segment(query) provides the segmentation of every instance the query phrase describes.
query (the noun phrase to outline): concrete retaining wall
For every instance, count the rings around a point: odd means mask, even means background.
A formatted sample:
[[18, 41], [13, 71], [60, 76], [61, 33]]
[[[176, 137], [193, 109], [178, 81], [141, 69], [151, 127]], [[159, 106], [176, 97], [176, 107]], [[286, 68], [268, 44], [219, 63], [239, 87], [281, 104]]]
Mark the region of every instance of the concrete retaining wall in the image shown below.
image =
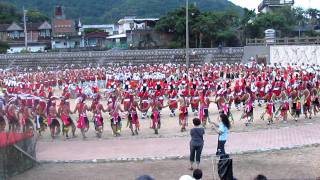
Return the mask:
[[[0, 68], [4, 68], [20, 66], [21, 67], [35, 68], [39, 66], [44, 67], [54, 67], [74, 64], [76, 67], [81, 66], [86, 67], [90, 64], [95, 65], [120, 64], [125, 65], [132, 64], [136, 65], [149, 63], [147, 64], [167, 63], [172, 62], [170, 63], [185, 64], [185, 49], [157, 49], [155, 50], [141, 50], [107, 51], [98, 51], [76, 52], [54, 53], [45, 53], [23, 54], [14, 54], [0, 55]], [[221, 50], [217, 48], [211, 48], [209, 49], [190, 49], [190, 63], [199, 64], [206, 62], [213, 62], [237, 63], [241, 62], [243, 55], [243, 48], [224, 48]]]
[[320, 65], [320, 46], [318, 45], [297, 45], [291, 46], [286, 45], [282, 46], [270, 46], [270, 62], [273, 63], [292, 63], [303, 64], [301, 63], [308, 64], [313, 64]]

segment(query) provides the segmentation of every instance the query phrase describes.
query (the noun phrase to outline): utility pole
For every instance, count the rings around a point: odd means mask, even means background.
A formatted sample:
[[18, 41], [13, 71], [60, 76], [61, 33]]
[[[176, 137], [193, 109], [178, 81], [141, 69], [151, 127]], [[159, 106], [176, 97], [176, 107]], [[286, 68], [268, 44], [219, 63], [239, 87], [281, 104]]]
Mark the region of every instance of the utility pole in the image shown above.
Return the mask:
[[27, 10], [24, 9], [24, 6], [23, 8], [23, 14], [24, 28], [25, 43], [25, 48], [26, 52], [28, 50], [27, 47], [28, 49], [27, 38], [27, 33], [26, 20], [26, 16]]
[[189, 8], [188, 10], [189, 6], [189, 0], [186, 0], [186, 65], [188, 69], [189, 67]]

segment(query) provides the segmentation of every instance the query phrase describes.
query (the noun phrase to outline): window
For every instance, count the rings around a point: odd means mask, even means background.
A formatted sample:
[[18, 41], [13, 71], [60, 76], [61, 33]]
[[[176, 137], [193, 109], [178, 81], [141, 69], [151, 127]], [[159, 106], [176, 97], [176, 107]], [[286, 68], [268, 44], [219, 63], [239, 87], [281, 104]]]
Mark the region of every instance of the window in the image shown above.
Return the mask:
[[44, 30], [41, 30], [40, 32], [40, 36], [43, 37], [45, 37], [45, 33]]
[[50, 37], [51, 36], [50, 31], [49, 29], [44, 29], [46, 30], [41, 30], [39, 34], [40, 34], [41, 37]]
[[24, 33], [22, 31], [21, 33], [18, 31], [13, 31], [9, 33], [9, 37], [12, 39], [17, 39], [21, 37], [24, 37]]
[[51, 36], [50, 31], [51, 30], [47, 29], [45, 31], [46, 36], [50, 37]]

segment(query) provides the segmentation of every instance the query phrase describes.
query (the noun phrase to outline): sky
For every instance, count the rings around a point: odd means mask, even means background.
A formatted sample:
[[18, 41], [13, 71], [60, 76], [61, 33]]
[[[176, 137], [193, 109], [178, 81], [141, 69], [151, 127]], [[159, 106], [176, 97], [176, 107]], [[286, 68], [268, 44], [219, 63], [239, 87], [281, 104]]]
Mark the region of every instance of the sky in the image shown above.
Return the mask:
[[[295, 6], [297, 7], [301, 7], [306, 9], [309, 8], [315, 8], [320, 10], [320, 0], [295, 0]], [[258, 5], [263, 1], [261, 0], [228, 0], [242, 7], [245, 7], [249, 9], [257, 9]]]

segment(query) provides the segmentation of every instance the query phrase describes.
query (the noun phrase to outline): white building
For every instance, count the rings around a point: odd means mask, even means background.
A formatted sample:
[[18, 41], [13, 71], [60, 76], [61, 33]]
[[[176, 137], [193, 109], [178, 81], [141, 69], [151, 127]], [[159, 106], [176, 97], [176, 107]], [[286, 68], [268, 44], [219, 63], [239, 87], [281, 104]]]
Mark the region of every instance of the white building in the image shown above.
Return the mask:
[[262, 1], [258, 7], [258, 11], [264, 13], [270, 12], [275, 9], [280, 7], [287, 6], [293, 6], [294, 4], [294, 0], [262, 0]]
[[86, 29], [98, 29], [108, 33], [110, 35], [118, 34], [117, 33], [118, 29], [115, 24], [103, 24], [99, 25], [82, 25], [82, 27], [78, 30], [81, 32], [85, 32]]
[[147, 29], [149, 28], [151, 23], [153, 24], [154, 23], [160, 19], [156, 18], [142, 18], [128, 17], [124, 17], [124, 18], [119, 20], [118, 22], [119, 26], [119, 34], [124, 34], [128, 31], [140, 29]]
[[[44, 52], [47, 47], [47, 45], [46, 44], [30, 43], [29, 43], [27, 48], [28, 52]], [[14, 45], [10, 46], [10, 47], [7, 51], [7, 53], [11, 54], [14, 53], [18, 53], [22, 52], [26, 50], [24, 45], [22, 44], [18, 45]]]

